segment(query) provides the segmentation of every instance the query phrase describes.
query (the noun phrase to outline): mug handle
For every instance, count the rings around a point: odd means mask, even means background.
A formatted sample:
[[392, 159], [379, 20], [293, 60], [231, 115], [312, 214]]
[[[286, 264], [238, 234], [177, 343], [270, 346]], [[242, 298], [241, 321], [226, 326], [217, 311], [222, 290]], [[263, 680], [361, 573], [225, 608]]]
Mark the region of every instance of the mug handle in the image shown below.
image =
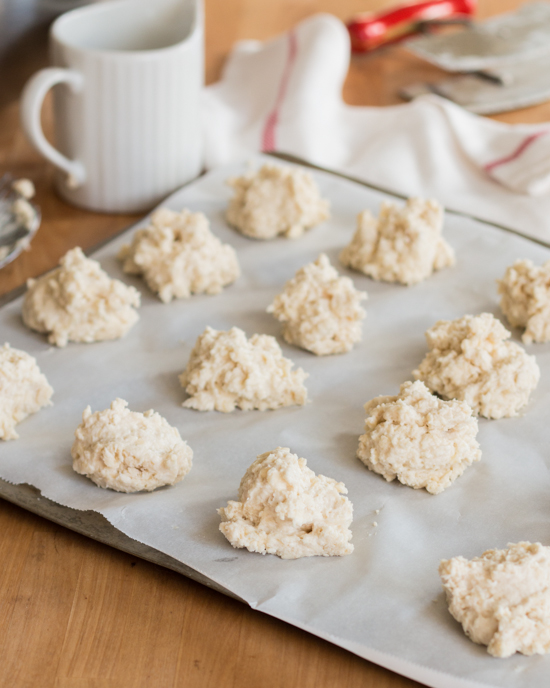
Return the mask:
[[82, 185], [86, 178], [86, 172], [82, 163], [78, 161], [69, 159], [63, 155], [50, 144], [44, 135], [41, 125], [41, 110], [44, 99], [48, 91], [54, 86], [61, 83], [67, 84], [75, 94], [82, 90], [83, 78], [81, 74], [73, 70], [61, 68], [44, 68], [31, 77], [23, 89], [21, 101], [21, 120], [23, 128], [30, 141], [43, 156], [60, 169], [67, 173], [68, 177], [67, 183], [72, 188], [76, 188]]

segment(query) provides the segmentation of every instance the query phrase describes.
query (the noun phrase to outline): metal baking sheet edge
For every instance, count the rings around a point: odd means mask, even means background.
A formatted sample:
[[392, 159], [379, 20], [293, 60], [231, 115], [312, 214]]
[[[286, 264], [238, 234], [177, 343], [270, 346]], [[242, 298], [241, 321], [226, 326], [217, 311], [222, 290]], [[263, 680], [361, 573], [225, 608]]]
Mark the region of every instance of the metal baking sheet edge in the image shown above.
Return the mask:
[[169, 556], [147, 545], [141, 543], [129, 537], [110, 524], [101, 513], [93, 511], [81, 511], [58, 504], [41, 495], [40, 490], [28, 484], [15, 485], [0, 479], [0, 498], [12, 503], [57, 524], [97, 541], [132, 555], [172, 570], [208, 587], [242, 602], [242, 598], [188, 566]]

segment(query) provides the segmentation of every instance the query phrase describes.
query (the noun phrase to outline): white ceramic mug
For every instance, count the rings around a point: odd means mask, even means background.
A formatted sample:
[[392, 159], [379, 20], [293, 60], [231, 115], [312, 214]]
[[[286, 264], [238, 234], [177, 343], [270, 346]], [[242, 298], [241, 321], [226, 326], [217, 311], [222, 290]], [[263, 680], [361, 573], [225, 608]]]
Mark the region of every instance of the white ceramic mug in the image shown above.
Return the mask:
[[[57, 167], [56, 186], [62, 197], [77, 206], [105, 212], [130, 212], [148, 209], [174, 189], [198, 175], [202, 165], [200, 94], [203, 83], [203, 21], [201, 0], [112, 0], [72, 10], [55, 20], [50, 33], [52, 67], [40, 71], [31, 78], [23, 91], [21, 113], [24, 130], [36, 148]], [[41, 129], [40, 114], [45, 94], [54, 86], [54, 121], [55, 147], [48, 142]]]

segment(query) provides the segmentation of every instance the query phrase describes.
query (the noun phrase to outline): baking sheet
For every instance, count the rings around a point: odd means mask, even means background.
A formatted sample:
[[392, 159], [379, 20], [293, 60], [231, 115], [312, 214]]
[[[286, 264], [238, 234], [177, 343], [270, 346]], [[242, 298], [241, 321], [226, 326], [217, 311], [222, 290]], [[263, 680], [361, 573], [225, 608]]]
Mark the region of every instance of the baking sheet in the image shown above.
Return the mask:
[[[21, 298], [0, 309], [0, 338], [34, 355], [55, 390], [54, 404], [19, 425], [20, 440], [0, 444], [0, 477], [12, 483], [31, 483], [58, 504], [101, 512], [121, 532], [182, 562], [241, 597], [251, 605], [398, 672], [437, 688], [460, 686], [548, 686], [550, 657], [495, 659], [467, 639], [447, 611], [437, 571], [439, 560], [461, 554], [467, 557], [523, 539], [548, 544], [550, 529], [547, 408], [550, 397], [550, 345], [531, 345], [543, 374], [524, 416], [500, 421], [480, 420], [479, 439], [484, 456], [444, 493], [435, 496], [386, 481], [366, 469], [354, 456], [364, 419], [363, 403], [379, 394], [394, 394], [425, 354], [424, 331], [438, 319], [488, 311], [498, 315], [495, 281], [515, 258], [528, 257], [539, 263], [550, 258], [550, 251], [528, 240], [462, 216], [447, 214], [444, 234], [457, 252], [457, 265], [412, 288], [377, 282], [337, 266], [369, 295], [363, 341], [348, 354], [321, 358], [281, 342], [279, 324], [264, 310], [296, 270], [324, 250], [336, 266], [339, 251], [352, 237], [357, 212], [369, 207], [374, 211], [388, 195], [323, 172], [312, 171], [324, 195], [331, 200], [333, 218], [298, 240], [252, 241], [227, 228], [222, 215], [231, 192], [223, 180], [245, 169], [245, 164], [212, 172], [172, 196], [166, 204], [176, 210], [186, 207], [207, 213], [216, 235], [236, 248], [244, 275], [222, 294], [163, 304], [138, 280], [123, 274], [115, 256], [120, 245], [130, 239], [131, 230], [94, 254], [108, 272], [142, 291], [141, 319], [124, 340], [56, 349], [21, 324]], [[233, 549], [218, 530], [217, 508], [236, 498], [240, 478], [255, 456], [282, 444], [307, 459], [309, 468], [346, 483], [354, 507], [353, 554], [342, 558], [308, 558], [290, 562]], [[185, 395], [178, 381], [196, 338], [207, 325], [224, 330], [236, 324], [250, 335], [255, 332], [278, 336], [285, 355], [308, 372], [309, 405], [268, 412], [202, 413], [180, 407]], [[131, 410], [155, 409], [175, 425], [194, 450], [194, 467], [181, 484], [148, 494], [126, 495], [102, 490], [72, 471], [70, 453], [74, 431], [87, 404], [94, 410], [106, 408], [117, 395], [129, 401]]]

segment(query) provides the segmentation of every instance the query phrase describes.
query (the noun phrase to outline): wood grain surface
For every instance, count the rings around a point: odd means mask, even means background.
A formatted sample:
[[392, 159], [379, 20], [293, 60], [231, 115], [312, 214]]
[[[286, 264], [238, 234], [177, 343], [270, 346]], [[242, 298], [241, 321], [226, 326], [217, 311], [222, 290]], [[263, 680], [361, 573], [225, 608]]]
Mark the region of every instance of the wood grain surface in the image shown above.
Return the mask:
[[[176, 573], [85, 538], [0, 499], [0, 687], [109, 688], [183, 686], [187, 688], [267, 688], [279, 686], [306, 688], [405, 688], [420, 685], [377, 666], [196, 583]], [[77, 244], [87, 249], [138, 219], [132, 215], [102, 215], [75, 209], [58, 198], [52, 187], [52, 169], [30, 147], [19, 128], [19, 95], [24, 82], [34, 71], [47, 64], [47, 29], [52, 17], [49, 3], [0, 0], [0, 171], [31, 178], [35, 183], [44, 221], [29, 250], [0, 272], [0, 295], [54, 266], [62, 254]], [[225, 59], [234, 41], [246, 38], [266, 39], [294, 25], [297, 21], [322, 10], [344, 19], [357, 12], [395, 4], [382, 0], [206, 0], [206, 77], [209, 84], [218, 79]], [[396, 92], [402, 84], [443, 75], [440, 71], [407, 54], [401, 47], [389, 47], [373, 55], [353, 57], [343, 95], [349, 104], [382, 106], [400, 102]], [[501, 115], [496, 119], [509, 122], [537, 122], [550, 120], [550, 104]], [[479, 17], [486, 17], [524, 4], [518, 0], [479, 0]], [[43, 115], [45, 130], [51, 130], [51, 109], [47, 101]]]

